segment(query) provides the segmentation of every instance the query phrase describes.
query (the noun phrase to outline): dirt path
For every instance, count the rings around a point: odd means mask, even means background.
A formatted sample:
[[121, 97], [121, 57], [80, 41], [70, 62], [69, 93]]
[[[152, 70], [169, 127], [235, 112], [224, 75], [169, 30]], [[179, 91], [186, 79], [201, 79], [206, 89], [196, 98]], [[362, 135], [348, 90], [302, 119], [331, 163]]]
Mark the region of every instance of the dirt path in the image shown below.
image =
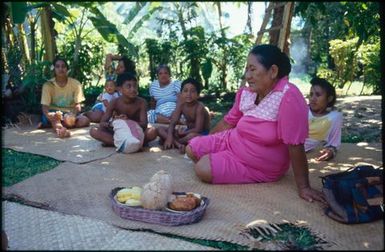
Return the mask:
[[343, 139], [342, 140], [343, 142], [349, 140], [349, 139], [368, 142], [382, 142], [381, 134], [382, 126], [382, 113], [381, 104], [382, 96], [352, 96], [350, 97], [338, 98], [336, 105], [337, 109], [343, 113], [344, 121], [342, 132]]

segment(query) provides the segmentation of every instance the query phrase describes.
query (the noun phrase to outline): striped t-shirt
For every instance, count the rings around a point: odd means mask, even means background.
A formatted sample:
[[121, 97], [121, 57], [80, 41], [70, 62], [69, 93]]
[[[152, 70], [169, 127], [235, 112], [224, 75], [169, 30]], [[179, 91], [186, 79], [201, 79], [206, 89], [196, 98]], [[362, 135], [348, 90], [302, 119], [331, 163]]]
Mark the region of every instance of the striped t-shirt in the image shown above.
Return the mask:
[[155, 114], [160, 114], [169, 118], [176, 107], [177, 98], [177, 94], [180, 93], [181, 86], [181, 82], [177, 80], [173, 81], [169, 84], [161, 88], [158, 80], [154, 80], [150, 85], [149, 92], [150, 96], [156, 100], [156, 106], [155, 111], [149, 111], [149, 114], [152, 114], [152, 116], [149, 115], [149, 122], [154, 124], [153, 120], [156, 120]]

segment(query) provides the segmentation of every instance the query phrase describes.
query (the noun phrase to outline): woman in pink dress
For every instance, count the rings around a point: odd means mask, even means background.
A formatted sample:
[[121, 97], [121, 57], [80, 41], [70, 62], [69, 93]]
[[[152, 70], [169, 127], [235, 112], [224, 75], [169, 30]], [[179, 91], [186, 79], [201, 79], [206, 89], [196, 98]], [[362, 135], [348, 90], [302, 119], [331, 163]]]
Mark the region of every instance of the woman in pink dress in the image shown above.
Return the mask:
[[238, 89], [233, 107], [217, 125], [213, 128], [208, 136], [200, 136], [191, 140], [186, 149], [187, 155], [196, 163], [194, 168], [197, 175], [203, 182], [218, 184], [230, 183], [234, 184], [277, 181], [285, 174], [291, 165], [293, 169], [298, 191], [300, 197], [311, 202], [314, 200], [326, 202], [322, 193], [311, 188], [308, 177], [308, 165], [304, 147], [304, 142], [308, 135], [308, 109], [305, 99], [297, 87], [288, 81], [288, 76], [291, 70], [291, 64], [286, 54], [282, 53], [278, 47], [271, 45], [261, 45], [253, 47], [248, 56], [245, 76], [249, 86]]

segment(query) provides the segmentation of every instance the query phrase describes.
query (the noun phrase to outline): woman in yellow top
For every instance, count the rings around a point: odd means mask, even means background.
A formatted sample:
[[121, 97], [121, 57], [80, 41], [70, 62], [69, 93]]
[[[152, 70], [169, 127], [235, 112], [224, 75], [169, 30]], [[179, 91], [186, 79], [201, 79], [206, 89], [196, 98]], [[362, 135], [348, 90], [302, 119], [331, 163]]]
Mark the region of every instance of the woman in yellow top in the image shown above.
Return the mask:
[[54, 71], [54, 77], [43, 84], [41, 101], [42, 107], [42, 120], [38, 127], [39, 128], [43, 128], [52, 126], [59, 138], [70, 137], [70, 132], [68, 128], [86, 127], [90, 123], [88, 118], [82, 115], [78, 115], [81, 110], [81, 104], [85, 99], [82, 88], [82, 85], [77, 80], [67, 76], [68, 70], [68, 65], [63, 58], [58, 57], [53, 61]]

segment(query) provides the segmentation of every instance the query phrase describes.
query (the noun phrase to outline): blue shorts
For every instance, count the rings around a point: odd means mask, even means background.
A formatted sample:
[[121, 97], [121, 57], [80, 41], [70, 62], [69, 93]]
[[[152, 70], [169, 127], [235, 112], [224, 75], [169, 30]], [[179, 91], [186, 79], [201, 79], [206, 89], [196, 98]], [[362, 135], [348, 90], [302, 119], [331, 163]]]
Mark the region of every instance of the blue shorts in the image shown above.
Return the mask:
[[[51, 126], [51, 123], [45, 115], [43, 112], [41, 120], [42, 126], [47, 127], [47, 126]], [[49, 112], [56, 112], [61, 110], [58, 110], [50, 109]], [[63, 112], [63, 118], [66, 113], [67, 115], [67, 112]]]
[[[203, 135], [209, 135], [209, 130], [205, 130], [203, 131], [202, 131], [198, 134]], [[187, 128], [183, 131], [186, 131], [190, 129]]]
[[96, 103], [92, 108], [91, 110], [94, 111], [99, 111], [104, 112], [103, 109], [103, 103]]

